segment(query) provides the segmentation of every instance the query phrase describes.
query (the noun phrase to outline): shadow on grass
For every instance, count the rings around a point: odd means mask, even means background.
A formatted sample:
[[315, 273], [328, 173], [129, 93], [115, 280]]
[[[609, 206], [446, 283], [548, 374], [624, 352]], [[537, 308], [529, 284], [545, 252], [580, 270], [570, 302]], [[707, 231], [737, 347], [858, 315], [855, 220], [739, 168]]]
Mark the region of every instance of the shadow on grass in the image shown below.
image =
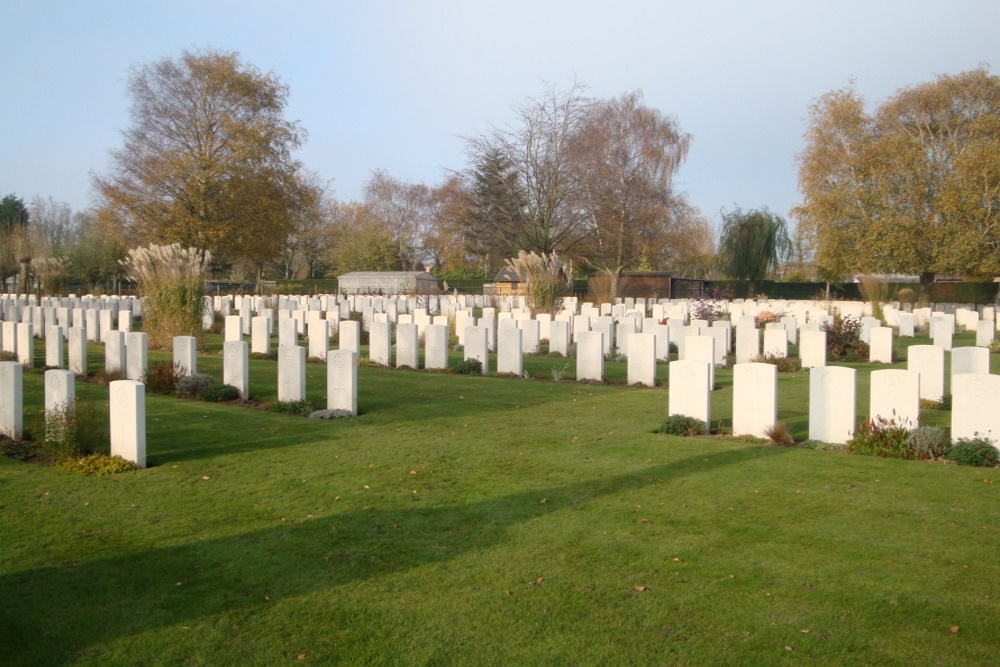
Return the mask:
[[0, 653], [8, 664], [54, 664], [67, 662], [82, 650], [155, 628], [194, 624], [200, 619], [234, 611], [250, 612], [278, 600], [306, 594], [448, 560], [475, 550], [485, 550], [502, 543], [511, 527], [608, 496], [711, 471], [722, 467], [783, 454], [784, 448], [756, 447], [713, 452], [616, 476], [518, 493], [467, 505], [424, 508], [415, 503], [390, 507], [357, 508], [237, 535], [173, 546], [119, 554], [102, 559], [22, 571], [0, 576], [4, 600], [0, 610]]

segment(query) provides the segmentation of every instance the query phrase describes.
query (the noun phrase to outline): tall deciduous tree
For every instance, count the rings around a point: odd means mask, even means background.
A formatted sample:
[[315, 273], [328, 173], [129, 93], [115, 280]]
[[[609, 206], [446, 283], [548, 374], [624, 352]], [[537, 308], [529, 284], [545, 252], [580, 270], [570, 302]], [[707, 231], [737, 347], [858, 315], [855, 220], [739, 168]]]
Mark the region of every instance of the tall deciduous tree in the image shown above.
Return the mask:
[[94, 180], [101, 200], [97, 211], [101, 221], [131, 243], [174, 243], [211, 250], [218, 257], [257, 271], [278, 254], [292, 219], [310, 195], [297, 175], [301, 165], [291, 156], [305, 135], [296, 123], [283, 119], [289, 89], [276, 77], [241, 61], [238, 53], [210, 51], [185, 52], [177, 59], [166, 58], [135, 70], [130, 77], [131, 125], [124, 133], [124, 147], [112, 152], [112, 172]]
[[690, 236], [682, 211], [682, 197], [674, 191], [673, 177], [685, 159], [690, 145], [690, 136], [682, 131], [676, 119], [643, 104], [641, 91], [636, 91], [614, 98], [596, 101], [588, 107], [584, 121], [573, 141], [573, 168], [580, 186], [581, 206], [587, 213], [587, 235], [580, 251], [591, 264], [605, 270], [661, 265], [669, 261], [674, 251], [686, 244]]
[[1000, 78], [982, 69], [946, 76], [901, 90], [869, 114], [852, 88], [829, 92], [811, 107], [805, 148], [800, 157], [799, 182], [804, 201], [794, 212], [816, 240], [816, 261], [827, 274], [842, 275], [850, 272], [903, 273], [918, 274], [926, 290], [937, 273], [958, 273], [973, 276], [990, 276], [1000, 273]]
[[[495, 128], [487, 134], [468, 140], [467, 151], [473, 165], [486, 167], [483, 173], [489, 177], [491, 171], [503, 181], [508, 181], [510, 175], [517, 177], [510, 181], [516, 195], [504, 205], [513, 207], [520, 197], [523, 209], [499, 211], [488, 216], [500, 224], [511, 225], [502, 236], [506, 239], [515, 239], [519, 249], [546, 254], [556, 251], [566, 253], [576, 249], [586, 234], [586, 212], [580, 209], [580, 184], [572, 164], [572, 143], [575, 135], [582, 129], [591, 100], [585, 96], [585, 86], [575, 83], [564, 92], [551, 85], [543, 96], [528, 101], [516, 110], [517, 124], [507, 128]], [[486, 201], [491, 205], [501, 203], [492, 198]]]
[[719, 255], [722, 271], [730, 278], [750, 281], [749, 292], [753, 293], [755, 282], [763, 280], [788, 256], [791, 247], [785, 220], [765, 208], [744, 211], [739, 208], [723, 215], [723, 226], [720, 240]]

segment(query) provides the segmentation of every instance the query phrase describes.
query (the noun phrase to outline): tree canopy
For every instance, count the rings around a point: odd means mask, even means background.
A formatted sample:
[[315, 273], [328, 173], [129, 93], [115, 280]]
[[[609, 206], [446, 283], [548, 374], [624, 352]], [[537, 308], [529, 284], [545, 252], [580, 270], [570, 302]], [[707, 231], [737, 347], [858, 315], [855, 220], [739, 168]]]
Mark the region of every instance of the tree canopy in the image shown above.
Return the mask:
[[744, 211], [739, 208], [723, 215], [723, 226], [720, 239], [719, 258], [722, 271], [730, 278], [754, 282], [766, 279], [769, 273], [775, 270], [788, 255], [791, 248], [785, 220], [765, 208]]
[[9, 194], [0, 199], [0, 231], [10, 231], [18, 227], [23, 228], [28, 224], [29, 218], [29, 211], [22, 199], [13, 194]]
[[300, 164], [291, 156], [305, 136], [297, 124], [283, 119], [289, 89], [275, 76], [242, 62], [237, 52], [183, 51], [178, 59], [166, 58], [133, 70], [127, 87], [132, 98], [130, 127], [124, 131], [124, 147], [113, 151], [111, 173], [94, 179], [101, 200], [96, 211], [102, 223], [133, 245], [145, 243], [174, 243], [206, 249], [226, 261], [258, 268], [278, 255], [296, 213], [310, 206], [316, 193], [300, 178]]
[[954, 75], [946, 75], [899, 91], [870, 113], [853, 87], [833, 91], [819, 98], [810, 110], [804, 151], [799, 157], [799, 182], [804, 201], [795, 211], [801, 227], [814, 237], [818, 267], [829, 275], [842, 276], [850, 272], [918, 274], [926, 287], [940, 272], [982, 277], [1000, 274], [1000, 78], [981, 68]]

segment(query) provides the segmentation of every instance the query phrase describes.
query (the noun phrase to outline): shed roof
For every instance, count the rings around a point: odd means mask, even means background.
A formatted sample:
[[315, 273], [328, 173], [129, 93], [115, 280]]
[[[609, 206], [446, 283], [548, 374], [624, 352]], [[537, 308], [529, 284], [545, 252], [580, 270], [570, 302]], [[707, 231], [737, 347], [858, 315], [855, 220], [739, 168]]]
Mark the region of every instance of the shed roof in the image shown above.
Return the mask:
[[343, 274], [338, 278], [351, 277], [427, 277], [434, 280], [437, 280], [431, 273], [424, 271], [368, 271], [364, 272], [351, 272]]

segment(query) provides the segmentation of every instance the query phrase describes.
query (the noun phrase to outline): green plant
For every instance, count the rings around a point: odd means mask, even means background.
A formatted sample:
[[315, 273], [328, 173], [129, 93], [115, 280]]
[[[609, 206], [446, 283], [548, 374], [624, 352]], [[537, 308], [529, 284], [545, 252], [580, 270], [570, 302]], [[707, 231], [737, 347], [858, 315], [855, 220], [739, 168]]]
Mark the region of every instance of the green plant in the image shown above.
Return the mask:
[[905, 286], [904, 288], [898, 289], [895, 294], [895, 300], [903, 304], [913, 304], [916, 299], [916, 295], [913, 289]]
[[657, 429], [657, 433], [682, 436], [694, 436], [708, 433], [708, 426], [704, 421], [684, 415], [675, 414], [666, 417]]
[[947, 457], [960, 465], [983, 467], [994, 467], [1000, 460], [1000, 454], [990, 439], [979, 437], [974, 438], [961, 438], [956, 441], [948, 452]]
[[793, 446], [795, 441], [787, 424], [783, 422], [776, 422], [765, 429], [765, 435], [772, 443], [781, 446]]
[[827, 333], [827, 360], [846, 360], [849, 356], [856, 361], [863, 361], [868, 359], [870, 346], [861, 339], [861, 320], [852, 316], [842, 316], [836, 314], [833, 323], [826, 323], [820, 328]]
[[144, 382], [147, 392], [165, 395], [172, 395], [176, 393], [178, 381], [182, 376], [179, 366], [176, 366], [170, 361], [149, 362]]
[[115, 474], [137, 470], [136, 464], [117, 455], [110, 455], [102, 453], [94, 453], [80, 457], [68, 458], [57, 463], [56, 467], [61, 470], [92, 476]]
[[566, 291], [566, 284], [561, 261], [555, 252], [542, 254], [520, 250], [517, 258], [507, 259], [506, 263], [511, 271], [527, 284], [527, 303], [533, 314], [546, 313], [556, 314]]
[[947, 411], [951, 409], [951, 394], [942, 396], [940, 400], [926, 399], [920, 399], [919, 404], [921, 409]]
[[215, 384], [215, 379], [210, 375], [202, 373], [195, 373], [178, 378], [176, 385], [176, 390], [179, 396], [190, 398], [195, 398], [206, 388]]
[[934, 460], [946, 455], [951, 446], [950, 439], [945, 429], [931, 426], [922, 426], [911, 430], [908, 439], [908, 445], [914, 452], [917, 459], [925, 459]]
[[353, 416], [350, 411], [341, 409], [321, 409], [308, 414], [308, 418], [313, 419], [333, 419], [349, 417]]
[[106, 369], [101, 369], [97, 374], [93, 376], [93, 382], [102, 385], [107, 385], [114, 381], [124, 379], [124, 373], [120, 370], [107, 371]]
[[450, 364], [449, 370], [454, 373], [459, 374], [464, 374], [481, 375], [483, 370], [482, 362], [477, 359], [467, 359]]
[[0, 454], [21, 461], [29, 460], [39, 454], [41, 450], [38, 442], [24, 438], [17, 440], [8, 437], [4, 435], [0, 435]]
[[226, 384], [211, 384], [200, 389], [197, 395], [199, 399], [208, 402], [224, 402], [236, 400], [239, 396], [239, 391], [236, 387]]
[[315, 411], [314, 406], [308, 400], [304, 400], [285, 402], [281, 401], [277, 401], [272, 404], [271, 410], [278, 413], [303, 416], [307, 417]]
[[751, 361], [762, 363], [768, 363], [776, 366], [779, 373], [792, 373], [801, 371], [802, 369], [800, 360], [787, 357], [783, 357], [771, 354], [756, 355]]
[[568, 363], [559, 368], [553, 367], [551, 369], [551, 374], [553, 381], [558, 382], [563, 381], [565, 374], [569, 367]]
[[870, 275], [866, 275], [861, 278], [859, 286], [859, 290], [863, 299], [870, 304], [872, 311], [872, 316], [882, 321], [884, 318], [882, 305], [888, 298], [888, 283], [880, 280]]
[[2, 350], [4, 351], [0, 351], [0, 362], [7, 361], [18, 361], [17, 353], [6, 350]]
[[98, 417], [94, 404], [88, 401], [77, 400], [74, 405], [62, 404], [47, 410], [42, 410], [28, 415], [28, 431], [33, 434], [44, 434], [34, 439], [38, 442], [39, 453], [56, 462], [79, 456], [82, 453], [95, 451], [107, 446], [109, 439], [109, 431], [107, 421]]
[[873, 419], [867, 419], [858, 427], [853, 438], [846, 444], [850, 453], [884, 458], [907, 459], [912, 459], [916, 458], [914, 450], [909, 445], [910, 430], [906, 425], [893, 418], [878, 416]]
[[267, 353], [257, 352], [250, 352], [247, 357], [252, 360], [277, 360], [277, 350], [273, 350]]
[[993, 341], [990, 345], [989, 349], [991, 354], [995, 354], [1000, 353], [1000, 338]]
[[200, 337], [202, 333], [202, 317], [204, 306], [204, 282], [211, 259], [211, 252], [194, 248], [184, 249], [177, 243], [170, 245], [151, 245], [130, 250], [127, 259], [122, 262], [128, 276], [136, 281], [143, 304], [142, 327], [147, 336], [150, 349], [171, 349], [173, 337], [184, 335]]

